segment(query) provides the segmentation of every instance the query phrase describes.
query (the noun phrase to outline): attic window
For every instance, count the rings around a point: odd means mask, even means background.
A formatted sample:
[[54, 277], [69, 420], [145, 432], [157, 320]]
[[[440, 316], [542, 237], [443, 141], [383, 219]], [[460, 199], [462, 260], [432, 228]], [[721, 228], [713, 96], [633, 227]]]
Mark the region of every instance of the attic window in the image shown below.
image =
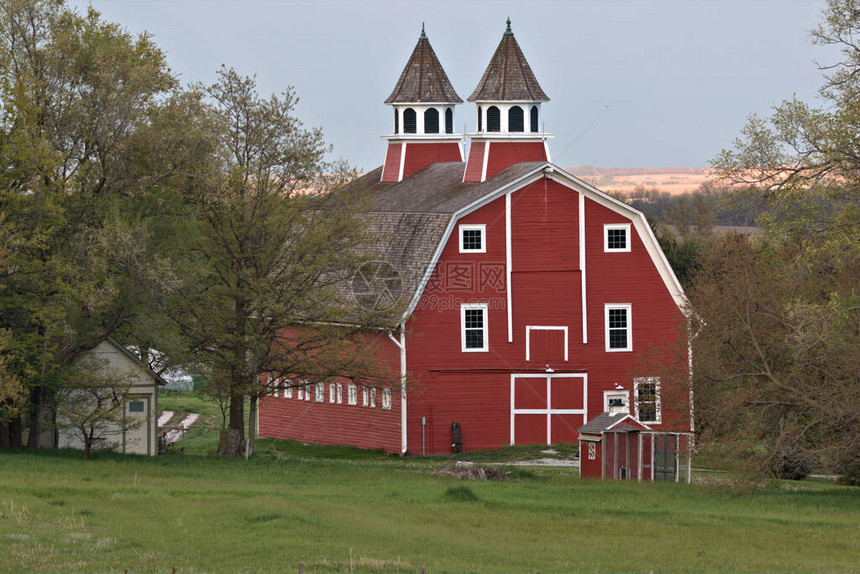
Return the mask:
[[399, 133], [399, 112], [396, 108], [394, 111], [394, 133], [397, 134]]
[[468, 225], [464, 224], [459, 226], [460, 236], [460, 241], [459, 248], [460, 253], [486, 253], [485, 236], [485, 231], [486, 225], [482, 224], [472, 225]]
[[605, 252], [631, 252], [630, 239], [630, 224], [606, 224], [604, 227], [604, 238], [605, 236], [604, 248]]
[[499, 108], [495, 106], [490, 106], [487, 110], [487, 132], [501, 132], [501, 116]]
[[439, 112], [434, 108], [428, 108], [424, 113], [424, 133], [439, 133]]
[[408, 108], [403, 111], [403, 115], [404, 133], [413, 133], [413, 134], [417, 132], [417, 116], [415, 110], [411, 108]]
[[449, 134], [453, 134], [453, 109], [449, 107], [445, 111], [445, 133]]
[[539, 132], [538, 106], [532, 106], [530, 110], [530, 132]]
[[509, 127], [509, 132], [524, 132], [524, 113], [522, 108], [518, 106], [514, 106], [509, 109], [508, 115]]

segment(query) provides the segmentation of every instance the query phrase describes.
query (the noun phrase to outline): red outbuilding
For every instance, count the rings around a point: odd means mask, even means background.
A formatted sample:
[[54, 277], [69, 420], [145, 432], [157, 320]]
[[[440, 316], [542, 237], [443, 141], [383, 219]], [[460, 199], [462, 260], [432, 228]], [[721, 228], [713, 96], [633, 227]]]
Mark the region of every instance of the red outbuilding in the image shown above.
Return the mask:
[[454, 108], [461, 102], [423, 32], [387, 103], [394, 111], [384, 164], [353, 184], [376, 199], [369, 225], [379, 237], [377, 259], [388, 269], [381, 284], [389, 298], [400, 297], [407, 309], [394, 326], [366, 333], [368, 345], [402, 388], [365, 388], [345, 380], [297, 383], [261, 401], [259, 435], [417, 454], [496, 448], [504, 445], [579, 442], [579, 429], [603, 412], [629, 413], [628, 421], [652, 432], [690, 432], [693, 426], [685, 295], [642, 213], [574, 177], [551, 162], [541, 106], [548, 102], [508, 24], [500, 43], [469, 101], [475, 105], [475, 133], [454, 134]]

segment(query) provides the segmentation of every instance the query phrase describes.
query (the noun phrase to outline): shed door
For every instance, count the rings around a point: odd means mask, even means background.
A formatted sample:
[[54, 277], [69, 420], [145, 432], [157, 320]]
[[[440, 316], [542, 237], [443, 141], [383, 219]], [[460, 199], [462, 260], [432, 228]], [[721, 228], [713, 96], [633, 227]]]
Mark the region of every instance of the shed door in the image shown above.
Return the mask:
[[586, 412], [586, 376], [582, 374], [573, 374], [541, 375], [529, 374], [527, 375], [512, 375], [511, 400], [511, 444], [550, 444], [562, 442], [575, 443], [578, 439], [577, 429], [584, 424]]

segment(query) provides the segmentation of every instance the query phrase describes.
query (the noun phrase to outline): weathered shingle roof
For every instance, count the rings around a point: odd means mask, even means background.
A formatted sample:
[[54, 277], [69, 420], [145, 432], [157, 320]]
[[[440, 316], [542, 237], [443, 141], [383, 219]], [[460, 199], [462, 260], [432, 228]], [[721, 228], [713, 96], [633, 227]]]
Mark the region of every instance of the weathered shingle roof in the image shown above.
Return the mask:
[[468, 99], [470, 102], [487, 101], [521, 101], [538, 102], [549, 101], [548, 97], [542, 89], [532, 71], [510, 28], [510, 20], [508, 20], [506, 30], [491, 60], [475, 90]]
[[385, 100], [385, 104], [406, 103], [461, 103], [462, 99], [458, 96], [449, 80], [425, 34], [422, 25], [422, 32], [417, 44], [390, 96]]

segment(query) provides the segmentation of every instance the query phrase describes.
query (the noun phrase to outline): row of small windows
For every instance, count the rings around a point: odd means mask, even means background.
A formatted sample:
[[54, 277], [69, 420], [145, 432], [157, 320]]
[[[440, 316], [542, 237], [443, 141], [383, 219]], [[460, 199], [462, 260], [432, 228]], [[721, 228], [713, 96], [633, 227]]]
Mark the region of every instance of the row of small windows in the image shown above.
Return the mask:
[[[440, 133], [440, 115], [438, 110], [434, 108], [428, 108], [423, 112], [424, 126], [423, 133]], [[407, 108], [402, 112], [403, 126], [403, 133], [414, 134], [418, 132], [417, 112], [412, 108]], [[445, 133], [449, 134], [453, 134], [453, 109], [448, 107], [445, 111]], [[394, 134], [400, 133], [400, 114], [398, 109], [394, 109]]]
[[[461, 253], [473, 252], [482, 253], [486, 252], [485, 238], [486, 225], [480, 224], [460, 224], [459, 229], [459, 249]], [[604, 251], [609, 252], [631, 252], [630, 235], [630, 224], [605, 224], [604, 229]]]
[[[311, 401], [312, 395], [314, 402], [326, 402], [326, 383], [321, 382], [313, 383], [301, 382], [294, 384], [290, 379], [279, 379], [273, 383], [272, 397], [277, 398], [292, 399], [295, 395], [298, 401]], [[362, 407], [377, 408], [377, 388], [361, 385]], [[339, 383], [328, 383], [328, 402], [332, 404], [343, 404], [343, 385]], [[390, 411], [392, 407], [392, 390], [384, 387], [381, 391], [381, 409]], [[354, 406], [358, 404], [358, 396], [359, 386], [352, 384], [347, 384], [347, 404]]]
[[[633, 405], [634, 409], [632, 414], [641, 422], [645, 423], [660, 424], [662, 420], [661, 387], [659, 377], [634, 377], [633, 395], [634, 399]], [[630, 414], [629, 396], [628, 391], [604, 391], [604, 411]]]
[[[525, 121], [523, 108], [519, 106], [512, 106], [508, 111], [508, 132], [525, 132], [524, 121]], [[501, 110], [496, 106], [490, 106], [486, 111], [487, 132], [501, 132], [502, 121], [501, 120]], [[539, 112], [537, 106], [532, 106], [530, 110], [530, 132], [539, 132]], [[483, 118], [482, 107], [477, 107], [478, 119], [478, 132], [483, 132]]]

